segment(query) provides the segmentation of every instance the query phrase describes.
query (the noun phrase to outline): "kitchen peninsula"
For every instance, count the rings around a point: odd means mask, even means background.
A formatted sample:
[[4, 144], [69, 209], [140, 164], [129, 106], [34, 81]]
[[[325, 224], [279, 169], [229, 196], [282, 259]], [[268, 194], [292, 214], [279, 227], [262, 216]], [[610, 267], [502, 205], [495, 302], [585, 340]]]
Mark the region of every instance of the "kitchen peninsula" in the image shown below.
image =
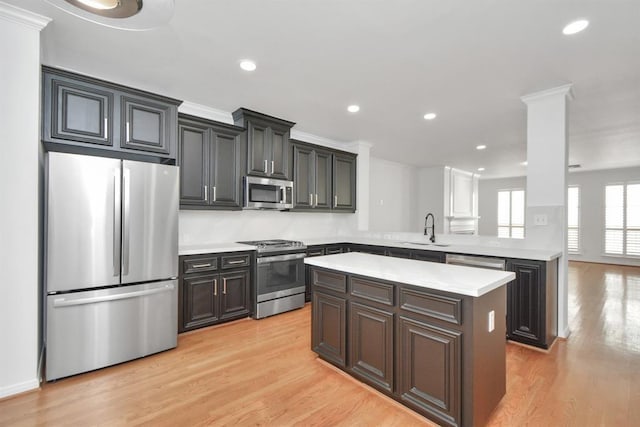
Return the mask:
[[483, 425], [505, 393], [505, 344], [506, 284], [516, 278], [513, 272], [488, 270], [351, 252], [304, 259], [310, 267], [310, 278], [313, 290], [312, 349], [324, 360], [441, 425], [462, 426]]

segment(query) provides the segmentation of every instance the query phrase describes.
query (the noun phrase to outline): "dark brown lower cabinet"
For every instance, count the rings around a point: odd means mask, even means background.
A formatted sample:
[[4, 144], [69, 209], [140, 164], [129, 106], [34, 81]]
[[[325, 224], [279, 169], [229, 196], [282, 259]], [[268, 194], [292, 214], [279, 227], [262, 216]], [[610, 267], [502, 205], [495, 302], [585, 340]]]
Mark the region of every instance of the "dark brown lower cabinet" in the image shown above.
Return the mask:
[[220, 316], [221, 320], [233, 318], [249, 316], [250, 312], [248, 304], [250, 289], [249, 270], [240, 270], [232, 272], [221, 273], [219, 278], [222, 286], [222, 292], [220, 296]]
[[398, 392], [402, 401], [409, 406], [428, 412], [439, 424], [456, 425], [461, 418], [461, 383], [462, 379], [461, 338], [462, 334], [458, 331], [446, 329], [433, 325], [401, 316], [399, 320], [398, 337], [398, 357], [399, 361]]
[[480, 297], [474, 297], [350, 274], [309, 265], [309, 276], [313, 290], [312, 321], [312, 349], [323, 359], [436, 423], [445, 426], [483, 426], [506, 391], [505, 324], [496, 321], [492, 331], [487, 327], [489, 317], [505, 319], [506, 309], [506, 287], [502, 286]]
[[189, 330], [215, 323], [219, 320], [220, 314], [217, 293], [219, 274], [208, 274], [187, 277], [182, 280], [182, 302], [183, 320], [180, 326], [182, 330]]
[[324, 358], [339, 366], [344, 368], [346, 364], [346, 299], [319, 292], [313, 292], [313, 311], [312, 346], [313, 350]]
[[507, 294], [507, 337], [512, 340], [546, 349], [550, 347], [557, 335], [557, 260], [549, 261], [539, 261], [510, 259], [507, 263], [507, 270], [516, 272], [516, 279], [508, 285]]
[[180, 256], [180, 275], [178, 321], [178, 332], [184, 332], [251, 315], [251, 276], [249, 268], [251, 264], [251, 254], [247, 252], [212, 254], [203, 254], [184, 256]]
[[349, 306], [350, 317], [348, 330], [350, 344], [349, 365], [352, 373], [361, 379], [391, 393], [393, 392], [394, 380], [393, 370], [394, 366], [394, 346], [393, 342], [394, 332], [394, 313], [350, 301]]

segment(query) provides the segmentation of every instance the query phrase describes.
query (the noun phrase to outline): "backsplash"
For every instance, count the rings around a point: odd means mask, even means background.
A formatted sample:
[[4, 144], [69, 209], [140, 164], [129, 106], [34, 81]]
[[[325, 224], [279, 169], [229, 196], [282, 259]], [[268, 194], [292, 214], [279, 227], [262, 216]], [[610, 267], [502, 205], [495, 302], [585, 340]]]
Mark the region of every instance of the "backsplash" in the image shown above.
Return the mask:
[[330, 236], [349, 235], [355, 233], [357, 229], [357, 216], [352, 214], [308, 213], [285, 212], [264, 210], [224, 211], [200, 211], [180, 210], [179, 215], [179, 242], [181, 246], [208, 243], [224, 243], [245, 240], [257, 240], [275, 238], [280, 238], [298, 240]]

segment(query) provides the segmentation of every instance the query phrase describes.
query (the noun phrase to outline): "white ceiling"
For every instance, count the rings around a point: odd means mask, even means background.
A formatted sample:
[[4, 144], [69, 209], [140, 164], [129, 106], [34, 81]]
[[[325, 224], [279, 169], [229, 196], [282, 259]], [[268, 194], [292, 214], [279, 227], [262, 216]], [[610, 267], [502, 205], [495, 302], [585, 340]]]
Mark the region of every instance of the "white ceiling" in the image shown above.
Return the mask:
[[[373, 144], [372, 156], [417, 166], [447, 165], [471, 171], [485, 166], [484, 177], [524, 175], [527, 169], [519, 164], [526, 159], [526, 110], [520, 96], [572, 82], [575, 98], [569, 105], [570, 163], [580, 163], [583, 170], [640, 165], [640, 0], [357, 0], [175, 0], [175, 14], [167, 26], [144, 32], [115, 30], [78, 19], [40, 0], [3, 0], [55, 19], [43, 32], [43, 62], [227, 111], [245, 107], [296, 122], [296, 129], [339, 141], [365, 140]], [[564, 25], [577, 18], [590, 19], [590, 27], [571, 38], [560, 33]], [[255, 60], [259, 68], [251, 74], [237, 67], [243, 57]], [[345, 108], [355, 102], [362, 107], [358, 114], [349, 114]], [[421, 116], [433, 110], [439, 117], [427, 122]], [[474, 149], [480, 143], [489, 147], [481, 152]]]

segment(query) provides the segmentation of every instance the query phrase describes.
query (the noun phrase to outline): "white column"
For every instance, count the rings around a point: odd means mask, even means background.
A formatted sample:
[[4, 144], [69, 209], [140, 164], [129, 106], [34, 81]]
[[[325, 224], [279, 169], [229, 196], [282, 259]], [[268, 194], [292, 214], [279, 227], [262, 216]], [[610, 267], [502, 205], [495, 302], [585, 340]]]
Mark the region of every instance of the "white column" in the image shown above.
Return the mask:
[[567, 100], [572, 98], [571, 84], [527, 95], [520, 98], [527, 106], [527, 161], [526, 212], [525, 228], [527, 242], [530, 246], [556, 250], [563, 253], [558, 262], [558, 336], [566, 338], [569, 334], [568, 320], [567, 245], [567, 223], [567, 180], [568, 150], [567, 135], [568, 131]]
[[40, 65], [40, 32], [51, 20], [0, 1], [0, 120], [0, 150], [2, 161], [0, 169], [0, 369], [0, 398], [39, 387], [38, 371], [41, 261], [40, 209], [42, 205], [39, 131]]

